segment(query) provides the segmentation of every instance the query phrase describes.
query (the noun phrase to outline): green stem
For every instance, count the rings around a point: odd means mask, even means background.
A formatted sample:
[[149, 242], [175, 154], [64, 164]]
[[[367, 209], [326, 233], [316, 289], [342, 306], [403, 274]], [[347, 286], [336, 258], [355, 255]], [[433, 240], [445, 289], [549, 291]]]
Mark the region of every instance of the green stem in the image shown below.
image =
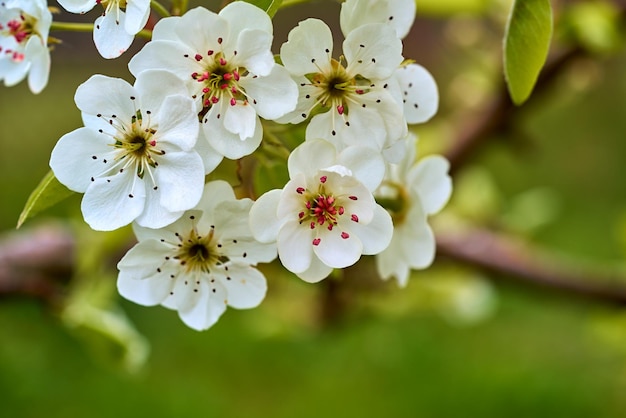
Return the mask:
[[[59, 31], [82, 32], [92, 32], [94, 28], [94, 24], [88, 23], [59, 22], [55, 22], [53, 21], [50, 28], [50, 31]], [[136, 34], [139, 37], [150, 40], [152, 36], [152, 31], [145, 29]]]
[[188, 0], [173, 0], [172, 3], [172, 15], [179, 16], [183, 14], [187, 11], [188, 5]]
[[95, 24], [89, 23], [80, 23], [64, 22], [52, 21], [50, 28], [51, 31], [61, 31], [84, 32], [92, 32]]
[[161, 4], [156, 0], [151, 0], [151, 6], [154, 10], [157, 13], [162, 17], [170, 17], [171, 15], [169, 11]]

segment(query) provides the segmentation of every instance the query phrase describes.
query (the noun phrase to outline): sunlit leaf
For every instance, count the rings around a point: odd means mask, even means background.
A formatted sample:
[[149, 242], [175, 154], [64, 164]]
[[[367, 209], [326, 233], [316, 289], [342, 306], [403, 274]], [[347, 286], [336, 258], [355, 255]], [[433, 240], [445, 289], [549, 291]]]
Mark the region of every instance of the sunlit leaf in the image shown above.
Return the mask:
[[427, 15], [446, 16], [460, 14], [478, 14], [486, 12], [492, 4], [490, 0], [420, 0], [415, 2], [417, 3], [417, 13], [423, 15]]
[[504, 71], [510, 95], [515, 104], [520, 105], [528, 99], [534, 87], [541, 69], [545, 63], [548, 53], [552, 32], [552, 12], [549, 0], [515, 0], [508, 20], [504, 43]]
[[281, 6], [284, 0], [245, 0], [245, 1], [258, 7], [266, 11], [269, 16], [273, 17]]
[[52, 171], [49, 171], [30, 195], [24, 208], [18, 220], [17, 229], [28, 219], [33, 217], [42, 211], [60, 202], [75, 193], [68, 189], [57, 180]]

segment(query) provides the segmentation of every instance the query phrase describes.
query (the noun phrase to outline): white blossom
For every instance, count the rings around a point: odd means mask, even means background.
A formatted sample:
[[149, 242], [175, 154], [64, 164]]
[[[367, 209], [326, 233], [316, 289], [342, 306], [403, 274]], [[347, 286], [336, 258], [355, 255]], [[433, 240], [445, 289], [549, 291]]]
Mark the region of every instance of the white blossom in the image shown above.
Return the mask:
[[384, 174], [384, 163], [381, 156], [370, 148], [357, 146], [348, 147], [338, 154], [332, 144], [320, 139], [305, 142], [293, 151], [288, 160], [290, 180], [282, 190], [273, 190], [263, 195], [255, 202], [250, 213], [250, 225], [255, 238], [261, 242], [277, 242], [278, 252], [281, 262], [287, 269], [306, 281], [315, 282], [322, 280], [335, 268], [343, 268], [356, 263], [362, 254], [368, 255], [377, 254], [387, 247], [391, 238], [393, 226], [389, 214], [375, 202], [372, 192], [379, 184]]
[[395, 71], [393, 77], [398, 86], [397, 95], [402, 102], [404, 113], [404, 117], [409, 124], [414, 124], [423, 123], [431, 119], [436, 113], [438, 109], [439, 101], [438, 91], [436, 83], [433, 77], [425, 68], [418, 64], [412, 63], [400, 67]]
[[385, 205], [391, 213], [394, 225], [392, 241], [387, 248], [375, 257], [379, 275], [386, 280], [392, 277], [396, 278], [400, 286], [405, 287], [408, 281], [410, 269], [424, 269], [433, 262], [435, 254], [435, 237], [428, 223], [428, 216], [437, 213], [444, 207], [452, 192], [452, 182], [448, 174], [449, 164], [444, 157], [437, 155], [426, 156], [414, 164], [416, 153], [414, 140], [407, 147], [407, 152], [399, 165], [390, 165], [382, 185], [375, 193], [377, 200]]
[[128, 224], [134, 220], [141, 226], [156, 228], [164, 226], [176, 220], [187, 210], [195, 206], [201, 197], [205, 172], [203, 161], [194, 148], [198, 134], [198, 123], [193, 101], [186, 96], [186, 89], [178, 78], [167, 72], [154, 70], [141, 73], [133, 87], [124, 80], [98, 75], [93, 76], [78, 88], [75, 97], [77, 107], [81, 110], [85, 126], [63, 136], [52, 151], [50, 165], [58, 180], [72, 190], [85, 193], [81, 206], [85, 221], [95, 230], [112, 230]]
[[184, 81], [202, 113], [202, 128], [211, 146], [227, 158], [236, 159], [253, 152], [260, 144], [262, 137], [262, 127], [258, 116], [273, 121], [295, 108], [297, 97], [297, 86], [283, 67], [275, 64], [271, 49], [273, 30], [270, 18], [263, 10], [244, 2], [232, 2], [217, 14], [200, 7], [190, 10], [181, 17], [164, 18], [154, 27], [153, 38], [129, 63], [130, 70], [136, 76], [146, 69], [162, 68], [172, 72]]
[[207, 183], [200, 203], [174, 223], [162, 229], [148, 229], [132, 224], [139, 242], [119, 262], [118, 290], [122, 296], [136, 303], [147, 306], [161, 305], [178, 311], [180, 318], [190, 327], [197, 330], [207, 329], [215, 323], [228, 306], [240, 309], [255, 308], [264, 298], [267, 287], [266, 280], [262, 273], [253, 267], [260, 262], [268, 262], [276, 258], [276, 247], [272, 244], [260, 244], [253, 239], [248, 224], [248, 214], [253, 202], [249, 199], [236, 200], [232, 188], [224, 180]]
[[296, 110], [278, 120], [284, 123], [300, 123], [314, 113], [306, 130], [306, 139], [321, 138], [333, 143], [340, 150], [347, 146], [362, 145], [380, 151], [406, 135], [407, 129], [401, 106], [391, 94], [389, 80], [402, 61], [402, 44], [391, 27], [384, 24], [373, 23], [362, 26], [350, 32], [343, 43], [343, 56], [338, 60], [333, 58], [333, 40], [331, 31], [325, 23], [316, 19], [306, 19], [291, 31], [286, 43], [282, 45], [280, 53], [282, 62], [298, 83], [300, 92]]
[[6, 86], [14, 86], [28, 76], [28, 84], [31, 91], [36, 94], [42, 91], [47, 84], [50, 70], [50, 53], [47, 45], [50, 26], [53, 18], [45, 0], [5, 0], [0, 3], [0, 78]]
[[416, 8], [416, 0], [347, 0], [341, 5], [340, 18], [340, 26], [345, 36], [354, 29], [369, 23], [384, 23], [393, 27], [398, 38], [402, 39], [408, 34], [415, 18]]
[[133, 42], [135, 35], [143, 29], [147, 22], [150, 12], [150, 0], [57, 0], [64, 9], [72, 13], [86, 13], [99, 3], [104, 9], [103, 14], [97, 18], [94, 24], [93, 38], [97, 49], [101, 56], [108, 59], [116, 58], [123, 54]]

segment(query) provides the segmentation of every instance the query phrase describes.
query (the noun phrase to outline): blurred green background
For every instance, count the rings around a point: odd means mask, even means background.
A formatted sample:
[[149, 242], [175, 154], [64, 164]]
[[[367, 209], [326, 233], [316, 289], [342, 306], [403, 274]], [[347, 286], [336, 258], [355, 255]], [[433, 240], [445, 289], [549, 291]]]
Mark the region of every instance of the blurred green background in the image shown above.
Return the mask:
[[[96, 348], [96, 337], [68, 326], [57, 314], [28, 299], [0, 298], [0, 415], [10, 417], [177, 417], [181, 416], [230, 417], [620, 417], [626, 408], [626, 311], [503, 281], [440, 259], [433, 268], [415, 274], [407, 289], [398, 289], [393, 282], [353, 297], [342, 320], [323, 328], [318, 322], [325, 287], [305, 284], [270, 267], [265, 270], [270, 285], [267, 300], [252, 311], [229, 310], [212, 329], [200, 334], [185, 327], [175, 313], [163, 308], [145, 308], [116, 299], [151, 348], [147, 363], [136, 373], [127, 372]], [[623, 265], [626, 237], [626, 184], [623, 167], [626, 160], [626, 54], [621, 45], [608, 53], [575, 61], [548, 91], [520, 113], [510, 134], [493, 140], [454, 180], [457, 194], [441, 221], [454, 217], [520, 234], [565, 256], [610, 268]], [[24, 84], [0, 91], [0, 229], [11, 232], [30, 192], [47, 171], [48, 157], [58, 137], [82, 125], [72, 97], [77, 86], [95, 72], [131, 79], [125, 67], [130, 54], [112, 62], [100, 59], [91, 45], [91, 35], [60, 36], [65, 42], [55, 48], [50, 83], [41, 95], [32, 96]], [[499, 58], [505, 2], [447, 1], [438, 4], [465, 4], [465, 15], [428, 1], [405, 43], [405, 55], [428, 67], [438, 81], [441, 92], [441, 112], [432, 122], [416, 128], [422, 149], [444, 151], [471, 112], [477, 111], [500, 81]], [[279, 12], [274, 21], [279, 42], [297, 21], [313, 14], [337, 23], [338, 7], [333, 2], [319, 2]], [[79, 195], [25, 225], [25, 229], [79, 213]], [[110, 286], [116, 277], [104, 275]], [[523, 199], [534, 191], [539, 198]]]

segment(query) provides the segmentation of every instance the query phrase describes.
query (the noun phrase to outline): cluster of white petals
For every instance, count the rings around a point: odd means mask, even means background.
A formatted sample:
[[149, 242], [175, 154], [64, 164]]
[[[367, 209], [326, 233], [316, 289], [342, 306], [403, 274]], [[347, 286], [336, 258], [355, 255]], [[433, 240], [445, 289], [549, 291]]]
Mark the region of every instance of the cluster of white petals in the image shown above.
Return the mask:
[[153, 33], [153, 39], [129, 63], [130, 70], [135, 76], [148, 69], [158, 68], [170, 71], [186, 83], [190, 96], [195, 100], [198, 112], [202, 112], [202, 128], [211, 147], [227, 158], [236, 159], [251, 153], [260, 145], [263, 134], [259, 117], [273, 121], [295, 108], [297, 97], [297, 87], [285, 69], [275, 63], [271, 48], [273, 29], [269, 16], [263, 10], [244, 2], [232, 2], [217, 14], [201, 7], [190, 10], [181, 17], [164, 18], [156, 24]]
[[50, 55], [47, 43], [52, 17], [45, 0], [3, 0], [0, 4], [0, 78], [6, 86], [14, 86], [28, 76], [28, 85], [31, 91], [36, 94], [42, 91], [47, 84], [50, 70]]
[[248, 214], [253, 202], [249, 199], [237, 200], [231, 187], [225, 181], [213, 181], [205, 186], [202, 199], [194, 209], [186, 212], [179, 220], [164, 228], [155, 230], [134, 225], [134, 230], [139, 242], [119, 262], [118, 290], [123, 297], [145, 306], [161, 305], [178, 311], [180, 318], [190, 327], [197, 330], [207, 329], [215, 323], [228, 306], [240, 309], [255, 308], [264, 298], [267, 287], [265, 276], [253, 266], [260, 262], [269, 262], [276, 257], [275, 245], [260, 244], [253, 239], [248, 224]]
[[343, 268], [355, 264], [363, 254], [370, 255], [377, 254], [386, 248], [392, 236], [393, 226], [389, 214], [374, 200], [372, 192], [380, 183], [384, 174], [384, 163], [381, 156], [370, 148], [357, 146], [348, 147], [339, 153], [329, 142], [319, 139], [305, 142], [293, 151], [288, 160], [290, 180], [282, 190], [273, 190], [260, 197], [254, 204], [250, 214], [251, 227], [255, 238], [261, 242], [277, 242], [279, 256], [283, 266], [304, 280], [310, 282], [317, 282], [328, 276], [333, 268]]
[[86, 13], [99, 3], [104, 9], [103, 14], [97, 18], [94, 24], [93, 38], [96, 47], [101, 56], [108, 59], [119, 57], [129, 48], [133, 41], [135, 35], [143, 29], [148, 20], [150, 12], [150, 0], [57, 0], [64, 9], [71, 13]]
[[[442, 208], [452, 192], [446, 159], [429, 155], [414, 165], [414, 142], [407, 146], [408, 124], [427, 122], [436, 113], [439, 99], [435, 80], [424, 67], [404, 62], [401, 39], [409, 32], [416, 11], [413, 0], [348, 0], [342, 4], [340, 20], [344, 37], [342, 54], [333, 59], [333, 37], [330, 28], [319, 19], [306, 19], [293, 29], [280, 50], [280, 65], [272, 55], [273, 26], [268, 13], [244, 1], [231, 2], [217, 14], [200, 6], [180, 16], [162, 18], [155, 26], [150, 41], [130, 60], [129, 68], [135, 79], [134, 86], [121, 79], [95, 75], [79, 87], [74, 98], [85, 125], [61, 137], [51, 154], [50, 165], [57, 179], [73, 191], [84, 193], [81, 208], [85, 221], [95, 230], [113, 230], [132, 223], [138, 242], [119, 263], [118, 290], [127, 299], [146, 306], [161, 305], [175, 310], [188, 326], [199, 331], [211, 327], [228, 307], [253, 308], [263, 301], [267, 287], [265, 277], [254, 266], [278, 257], [285, 268], [307, 282], [323, 281], [333, 270], [352, 266], [364, 255], [376, 255], [377, 271], [384, 280], [394, 276], [404, 287], [411, 268], [424, 268], [432, 263], [436, 245], [427, 218]], [[305, 135], [287, 158], [288, 184], [261, 195], [255, 203], [249, 199], [237, 200], [232, 187], [222, 179], [205, 184], [205, 175], [212, 172], [224, 158], [239, 159], [256, 151], [264, 135], [261, 119], [294, 124], [307, 123]], [[83, 13], [100, 3], [106, 11], [95, 23], [94, 40], [104, 58], [116, 58], [130, 46], [134, 35], [145, 26], [150, 10], [150, 0], [58, 0], [70, 12]], [[20, 70], [22, 79], [29, 69], [35, 83], [43, 74], [28, 46], [48, 37], [43, 16], [14, 12], [10, 6], [21, 2], [14, 0], [0, 3], [0, 33], [14, 43], [22, 43], [32, 63]], [[0, 75], [7, 84], [16, 80], [17, 69], [8, 76], [5, 43], [0, 61]], [[15, 28], [21, 17], [25, 36]], [[270, 144], [287, 149], [280, 139]]]
[[378, 22], [361, 26], [348, 33], [343, 43], [343, 59], [333, 59], [333, 39], [331, 31], [325, 23], [316, 19], [306, 19], [291, 31], [286, 42], [281, 48], [280, 54], [282, 62], [298, 84], [300, 93], [296, 109], [278, 121], [286, 123], [301, 123], [315, 113], [306, 128], [306, 140], [321, 138], [331, 142], [340, 150], [350, 145], [363, 145], [379, 152], [392, 145], [407, 134], [407, 125], [403, 117], [403, 110], [391, 91], [390, 79], [403, 60], [402, 53], [402, 43], [390, 26]]
[[421, 159], [415, 164], [416, 150], [412, 136], [407, 147], [408, 151], [400, 163], [389, 165], [383, 184], [375, 193], [376, 199], [394, 202], [392, 211], [394, 230], [390, 245], [376, 257], [376, 267], [382, 279], [396, 278], [400, 286], [405, 287], [408, 281], [410, 269], [424, 269], [432, 264], [435, 254], [435, 237], [428, 223], [428, 216], [437, 213], [445, 206], [452, 192], [452, 182], [448, 173], [449, 163], [443, 156], [431, 155]]
[[135, 221], [141, 226], [157, 228], [170, 224], [199, 202], [202, 193], [205, 171], [202, 158], [194, 148], [198, 135], [198, 124], [193, 101], [186, 94], [186, 90], [181, 80], [167, 72], [154, 70], [141, 73], [133, 86], [121, 79], [95, 75], [78, 87], [75, 97], [77, 107], [81, 110], [85, 126], [63, 136], [52, 151], [50, 165], [57, 179], [70, 189], [84, 194], [81, 207], [86, 222], [95, 230], [114, 230]]

